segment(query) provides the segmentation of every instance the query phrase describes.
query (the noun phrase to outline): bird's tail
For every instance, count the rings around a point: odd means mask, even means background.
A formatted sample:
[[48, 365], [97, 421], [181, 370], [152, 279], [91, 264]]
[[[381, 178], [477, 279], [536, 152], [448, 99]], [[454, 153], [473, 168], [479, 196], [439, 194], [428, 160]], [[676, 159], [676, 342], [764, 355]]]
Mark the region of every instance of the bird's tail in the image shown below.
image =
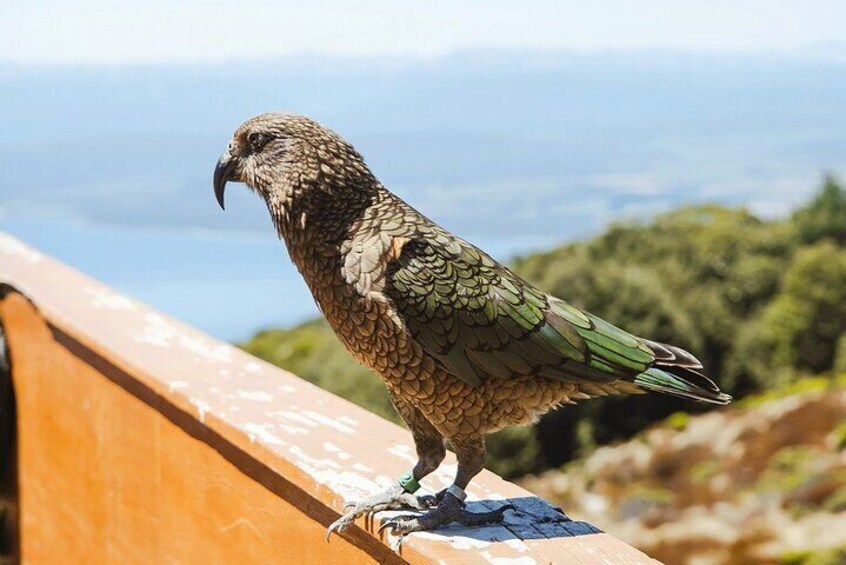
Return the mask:
[[722, 405], [730, 404], [732, 396], [720, 391], [716, 384], [707, 377], [690, 368], [674, 366], [661, 367], [653, 366], [646, 371], [636, 376], [633, 382], [645, 390], [663, 393], [692, 400]]

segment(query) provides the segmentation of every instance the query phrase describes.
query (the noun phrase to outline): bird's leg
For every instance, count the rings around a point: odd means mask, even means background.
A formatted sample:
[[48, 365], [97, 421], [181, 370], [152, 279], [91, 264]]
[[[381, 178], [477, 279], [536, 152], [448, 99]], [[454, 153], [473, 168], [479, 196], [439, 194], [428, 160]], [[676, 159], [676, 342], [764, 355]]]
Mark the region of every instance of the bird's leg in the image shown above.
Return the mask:
[[421, 510], [433, 507], [439, 504], [434, 496], [417, 496], [413, 493], [419, 489], [419, 480], [436, 470], [445, 457], [445, 449], [442, 437], [417, 409], [401, 400], [394, 397], [394, 404], [400, 414], [409, 426], [412, 432], [418, 456], [418, 460], [414, 467], [400, 476], [397, 481], [386, 489], [356, 501], [348, 502], [345, 507], [345, 513], [329, 526], [326, 535], [327, 541], [333, 532], [341, 532], [358, 518], [369, 513], [392, 509], [411, 508]]
[[383, 523], [380, 530], [388, 528], [395, 534], [404, 535], [415, 531], [432, 530], [455, 521], [463, 526], [475, 526], [501, 522], [506, 510], [514, 508], [510, 504], [493, 511], [475, 513], [465, 510], [464, 503], [466, 496], [464, 490], [472, 478], [482, 470], [486, 455], [483, 437], [478, 436], [456, 438], [450, 439], [458, 461], [458, 467], [454, 484], [447, 488], [436, 507], [422, 515], [403, 515], [397, 516]]

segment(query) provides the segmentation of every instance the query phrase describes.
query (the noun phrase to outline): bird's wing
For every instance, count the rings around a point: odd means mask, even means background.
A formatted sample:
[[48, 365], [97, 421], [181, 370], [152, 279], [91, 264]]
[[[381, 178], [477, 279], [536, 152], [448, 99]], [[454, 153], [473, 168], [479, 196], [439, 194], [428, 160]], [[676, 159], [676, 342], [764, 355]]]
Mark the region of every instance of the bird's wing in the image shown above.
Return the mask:
[[[508, 378], [520, 375], [534, 375], [560, 379], [605, 383], [623, 379], [629, 380], [650, 368], [659, 355], [648, 342], [632, 335], [559, 299], [544, 294], [473, 246], [441, 230], [434, 230], [425, 237], [410, 239], [386, 269], [384, 293], [391, 298], [414, 338], [447, 370], [475, 387], [488, 378]], [[660, 355], [669, 358], [678, 356], [676, 349], [661, 345]], [[699, 364], [688, 354], [692, 366]]]

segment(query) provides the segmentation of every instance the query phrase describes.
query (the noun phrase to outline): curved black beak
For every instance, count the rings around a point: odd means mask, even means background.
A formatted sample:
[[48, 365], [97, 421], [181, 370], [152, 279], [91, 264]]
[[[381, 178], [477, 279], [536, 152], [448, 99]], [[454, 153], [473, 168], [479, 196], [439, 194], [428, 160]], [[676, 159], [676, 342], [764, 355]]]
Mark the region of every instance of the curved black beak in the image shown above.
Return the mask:
[[228, 149], [220, 157], [216, 165], [213, 178], [213, 183], [215, 196], [222, 210], [225, 210], [224, 199], [224, 195], [226, 184], [229, 180], [234, 180], [233, 174], [237, 165], [237, 158], [233, 158]]

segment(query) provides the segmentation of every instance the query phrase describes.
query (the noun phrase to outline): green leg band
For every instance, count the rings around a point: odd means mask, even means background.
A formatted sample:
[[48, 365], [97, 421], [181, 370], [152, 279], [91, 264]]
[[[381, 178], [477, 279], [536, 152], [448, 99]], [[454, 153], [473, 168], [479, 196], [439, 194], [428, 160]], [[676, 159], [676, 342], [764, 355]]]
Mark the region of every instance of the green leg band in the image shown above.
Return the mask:
[[419, 482], [415, 479], [412, 471], [407, 471], [399, 476], [398, 480], [399, 484], [403, 487], [405, 491], [411, 494], [417, 491], [420, 487]]

